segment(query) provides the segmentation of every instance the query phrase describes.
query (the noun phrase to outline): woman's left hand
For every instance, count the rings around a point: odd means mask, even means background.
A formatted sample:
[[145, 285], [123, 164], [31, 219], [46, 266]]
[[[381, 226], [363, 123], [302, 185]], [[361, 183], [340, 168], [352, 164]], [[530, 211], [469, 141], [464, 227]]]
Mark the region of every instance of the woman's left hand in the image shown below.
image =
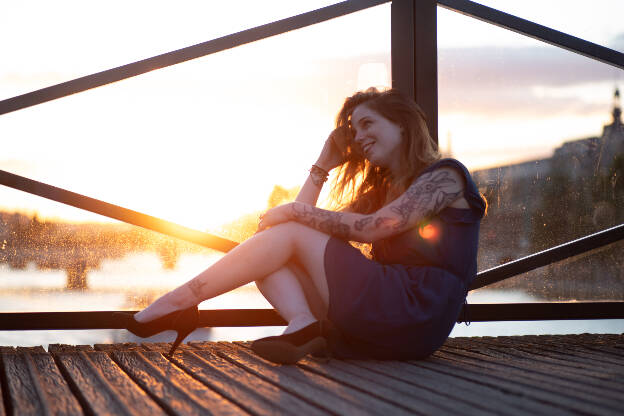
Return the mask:
[[290, 213], [292, 209], [291, 205], [294, 203], [290, 203], [282, 205], [270, 209], [260, 216], [260, 221], [258, 227], [258, 233], [268, 228], [272, 227], [281, 223], [287, 222], [291, 220]]

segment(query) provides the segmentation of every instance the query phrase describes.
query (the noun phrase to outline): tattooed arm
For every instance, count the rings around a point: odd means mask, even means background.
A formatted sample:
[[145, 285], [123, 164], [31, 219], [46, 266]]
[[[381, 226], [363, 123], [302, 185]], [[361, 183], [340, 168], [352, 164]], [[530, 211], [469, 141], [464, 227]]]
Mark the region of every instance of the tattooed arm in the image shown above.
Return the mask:
[[464, 181], [461, 175], [452, 168], [441, 168], [422, 175], [401, 195], [395, 200], [374, 213], [369, 215], [345, 212], [336, 212], [320, 209], [308, 204], [297, 202], [284, 206], [284, 220], [292, 220], [345, 240], [351, 240], [363, 242], [371, 242], [400, 233], [415, 226], [422, 221], [436, 214], [446, 207], [463, 198]]
[[464, 181], [461, 175], [452, 168], [444, 167], [422, 175], [398, 198], [374, 213], [369, 215], [347, 212], [337, 212], [325, 210], [303, 202], [295, 202], [274, 208], [265, 213], [260, 224], [260, 230], [288, 221], [295, 221], [339, 238], [367, 243], [401, 233], [417, 225], [424, 220], [436, 214], [449, 205], [467, 208], [467, 204], [463, 198]]

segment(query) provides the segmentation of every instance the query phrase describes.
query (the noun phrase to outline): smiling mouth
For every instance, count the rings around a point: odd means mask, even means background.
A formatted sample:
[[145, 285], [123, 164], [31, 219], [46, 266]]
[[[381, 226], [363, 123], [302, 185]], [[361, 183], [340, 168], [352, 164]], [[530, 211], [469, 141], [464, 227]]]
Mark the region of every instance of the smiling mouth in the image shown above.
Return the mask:
[[374, 144], [372, 143], [368, 143], [362, 147], [363, 152], [367, 155]]

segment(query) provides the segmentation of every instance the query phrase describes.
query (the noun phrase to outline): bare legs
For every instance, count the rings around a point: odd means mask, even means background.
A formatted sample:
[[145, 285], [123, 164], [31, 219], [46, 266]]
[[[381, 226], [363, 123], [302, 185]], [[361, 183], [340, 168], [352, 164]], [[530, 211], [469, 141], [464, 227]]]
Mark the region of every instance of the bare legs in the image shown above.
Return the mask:
[[[173, 311], [190, 307], [202, 301], [216, 296], [253, 281], [273, 277], [273, 283], [267, 283], [268, 290], [279, 291], [281, 286], [289, 293], [294, 293], [301, 298], [302, 291], [293, 285], [292, 276], [288, 277], [285, 266], [296, 259], [309, 277], [325, 305], [328, 304], [329, 295], [324, 267], [324, 252], [329, 236], [313, 229], [290, 221], [257, 234], [237, 247], [209, 268], [188, 282], [158, 299], [144, 310], [135, 315], [135, 319], [140, 322], [150, 321]], [[291, 307], [290, 302], [285, 302], [286, 314], [293, 313], [292, 319], [302, 316], [303, 305], [308, 306], [307, 303], [301, 303], [299, 309]], [[269, 294], [270, 301], [280, 305], [280, 300]], [[281, 313], [280, 306], [276, 306]]]
[[256, 285], [263, 295], [289, 324], [283, 333], [290, 333], [298, 330], [318, 320], [325, 319], [327, 314], [327, 302], [321, 296], [308, 275], [296, 263], [291, 263], [261, 280], [256, 280]]

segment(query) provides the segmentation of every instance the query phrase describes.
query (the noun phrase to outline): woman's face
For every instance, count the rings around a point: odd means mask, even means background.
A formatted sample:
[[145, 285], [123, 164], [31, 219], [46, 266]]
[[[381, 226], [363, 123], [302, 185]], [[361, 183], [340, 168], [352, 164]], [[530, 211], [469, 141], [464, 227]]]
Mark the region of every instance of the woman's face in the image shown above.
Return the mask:
[[361, 104], [354, 109], [351, 116], [351, 125], [355, 135], [354, 140], [359, 147], [366, 158], [374, 165], [391, 169], [392, 170], [399, 168], [402, 137], [402, 133], [403, 129], [397, 124], [387, 119], [377, 112], [369, 108], [365, 104]]

